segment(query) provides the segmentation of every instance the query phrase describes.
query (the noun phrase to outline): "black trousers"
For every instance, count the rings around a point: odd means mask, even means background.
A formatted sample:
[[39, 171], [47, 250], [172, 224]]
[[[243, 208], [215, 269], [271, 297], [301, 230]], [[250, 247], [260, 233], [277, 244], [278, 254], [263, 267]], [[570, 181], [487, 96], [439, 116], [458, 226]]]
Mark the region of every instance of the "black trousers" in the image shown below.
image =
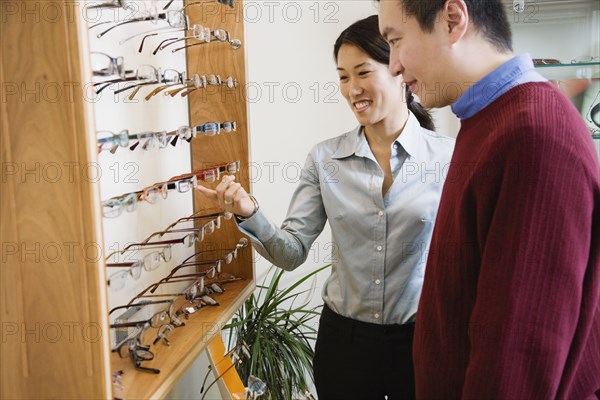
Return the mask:
[[415, 399], [414, 372], [412, 354], [412, 346], [414, 330], [414, 324], [398, 325], [378, 325], [350, 319], [337, 314], [325, 305], [321, 316], [313, 363], [315, 384], [319, 400], [355, 400], [384, 399], [385, 395], [390, 400]]

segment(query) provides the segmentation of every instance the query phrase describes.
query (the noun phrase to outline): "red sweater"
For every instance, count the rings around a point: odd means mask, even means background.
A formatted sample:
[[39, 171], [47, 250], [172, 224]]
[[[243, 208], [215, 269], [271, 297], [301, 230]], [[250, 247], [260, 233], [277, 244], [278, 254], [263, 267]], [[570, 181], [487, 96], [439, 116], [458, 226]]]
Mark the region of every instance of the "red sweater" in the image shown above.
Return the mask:
[[527, 83], [512, 89], [474, 116], [463, 121], [444, 188], [431, 244], [416, 324], [414, 354], [417, 397], [423, 399], [596, 399], [600, 394], [600, 167], [590, 134], [577, 111], [566, 98], [548, 83]]

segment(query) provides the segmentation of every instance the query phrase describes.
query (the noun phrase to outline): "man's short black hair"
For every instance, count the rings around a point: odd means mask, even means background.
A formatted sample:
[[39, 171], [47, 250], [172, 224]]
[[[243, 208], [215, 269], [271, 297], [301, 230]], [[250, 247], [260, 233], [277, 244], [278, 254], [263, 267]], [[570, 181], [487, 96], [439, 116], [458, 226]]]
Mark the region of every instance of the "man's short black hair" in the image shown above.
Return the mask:
[[[512, 52], [512, 35], [505, 8], [502, 4], [501, 0], [463, 0], [467, 6], [470, 19], [475, 27], [483, 36], [486, 40], [490, 43], [499, 51], [503, 53]], [[436, 18], [437, 18], [445, 3], [445, 0], [397, 0], [399, 4], [403, 9], [407, 16], [414, 16], [417, 20], [421, 28], [425, 32], [432, 32]]]

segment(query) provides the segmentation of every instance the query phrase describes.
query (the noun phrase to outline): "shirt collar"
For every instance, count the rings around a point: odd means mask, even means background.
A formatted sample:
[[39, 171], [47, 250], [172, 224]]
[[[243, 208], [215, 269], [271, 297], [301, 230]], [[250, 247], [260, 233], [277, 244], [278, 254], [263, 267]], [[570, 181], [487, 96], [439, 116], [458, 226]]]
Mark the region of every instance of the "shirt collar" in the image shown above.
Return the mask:
[[419, 154], [419, 144], [420, 138], [419, 134], [419, 129], [417, 129], [420, 125], [417, 119], [413, 113], [409, 112], [409, 117], [401, 135], [400, 135], [396, 141], [400, 144], [410, 157], [418, 158]]
[[[357, 128], [343, 135], [338, 147], [331, 157], [337, 159], [345, 158], [354, 155], [361, 157], [365, 157], [372, 158], [372, 153], [365, 136], [363, 126], [358, 126]], [[409, 110], [409, 116], [402, 133], [392, 145], [399, 143], [410, 156], [417, 157], [418, 149], [418, 142], [419, 138], [416, 127], [420, 126], [415, 116]]]
[[346, 158], [356, 153], [359, 143], [360, 136], [365, 136], [362, 133], [363, 127], [359, 125], [358, 127], [342, 136], [337, 149], [333, 154], [332, 157], [336, 159]]
[[451, 107], [453, 112], [461, 119], [466, 119], [471, 117], [489, 105], [498, 98], [512, 88], [523, 83], [534, 82], [543, 82], [547, 80], [535, 71], [533, 62], [529, 54], [525, 53], [514, 57], [494, 70], [472, 86], [462, 94], [459, 98]]

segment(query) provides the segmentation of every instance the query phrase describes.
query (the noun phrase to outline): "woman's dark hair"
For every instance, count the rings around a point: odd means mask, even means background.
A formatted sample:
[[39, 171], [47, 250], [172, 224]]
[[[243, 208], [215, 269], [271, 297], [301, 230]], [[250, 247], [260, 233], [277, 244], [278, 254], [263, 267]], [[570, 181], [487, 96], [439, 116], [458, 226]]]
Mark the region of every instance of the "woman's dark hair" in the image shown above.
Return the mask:
[[[374, 60], [382, 64], [389, 65], [390, 57], [390, 52], [389, 45], [380, 34], [377, 14], [355, 22], [342, 32], [336, 41], [334, 47], [334, 57], [337, 64], [339, 50], [343, 44], [347, 44], [355, 46], [365, 53]], [[406, 100], [408, 108], [415, 116], [422, 127], [433, 131], [435, 128], [431, 115], [415, 100], [411, 91], [407, 87], [406, 92]]]

